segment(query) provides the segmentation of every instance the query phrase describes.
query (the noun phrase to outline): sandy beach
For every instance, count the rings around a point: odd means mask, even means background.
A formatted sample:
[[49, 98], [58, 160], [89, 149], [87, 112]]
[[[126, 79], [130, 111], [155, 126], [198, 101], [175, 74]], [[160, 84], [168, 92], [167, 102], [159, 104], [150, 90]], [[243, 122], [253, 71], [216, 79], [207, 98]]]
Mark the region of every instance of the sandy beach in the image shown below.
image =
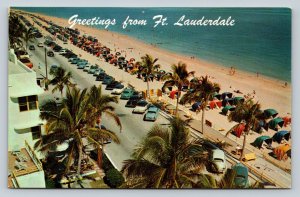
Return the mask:
[[[201, 76], [206, 75], [210, 76], [211, 80], [221, 85], [221, 91], [228, 91], [232, 92], [235, 90], [240, 90], [244, 95], [248, 93], [254, 95], [253, 93], [255, 90], [255, 100], [260, 102], [263, 109], [272, 108], [276, 109], [279, 113], [280, 116], [284, 116], [288, 113], [291, 114], [291, 83], [286, 87], [284, 86], [284, 82], [260, 75], [257, 78], [257, 74], [236, 70], [234, 75], [229, 75], [230, 68], [226, 67], [202, 60], [196, 58], [192, 60], [190, 57], [170, 52], [159, 48], [128, 36], [113, 32], [112, 31], [102, 30], [86, 26], [78, 25], [74, 27], [79, 29], [81, 33], [94, 36], [104, 45], [116, 51], [123, 51], [121, 54], [128, 58], [132, 57], [140, 61], [140, 57], [147, 53], [160, 60], [158, 62], [164, 70], [170, 71], [170, 65], [182, 61], [188, 65], [188, 70], [192, 71], [196, 71], [195, 76]], [[64, 27], [69, 26], [67, 20], [55, 17], [46, 16], [41, 14], [35, 14]], [[65, 47], [70, 47], [77, 53], [81, 54], [84, 52], [71, 44]], [[160, 83], [152, 83], [150, 88], [161, 88]], [[94, 56], [90, 55], [88, 60], [93, 62]], [[123, 71], [119, 74], [126, 75]], [[127, 77], [122, 77], [123, 81]], [[236, 96], [240, 96], [237, 93]]]

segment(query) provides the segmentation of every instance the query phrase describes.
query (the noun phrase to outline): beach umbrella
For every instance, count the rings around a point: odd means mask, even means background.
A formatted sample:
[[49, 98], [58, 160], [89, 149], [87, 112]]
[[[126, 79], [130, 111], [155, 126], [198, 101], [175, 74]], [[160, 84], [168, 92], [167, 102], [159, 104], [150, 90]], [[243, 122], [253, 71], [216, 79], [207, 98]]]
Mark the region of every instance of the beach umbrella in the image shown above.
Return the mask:
[[277, 159], [280, 160], [287, 159], [288, 153], [291, 149], [291, 146], [289, 144], [286, 144], [279, 146], [274, 149], [273, 152], [276, 156]]
[[278, 118], [275, 118], [270, 121], [269, 121], [268, 125], [269, 123], [269, 128], [274, 129], [272, 130], [277, 130], [279, 125], [279, 127], [283, 127], [284, 123], [284, 120], [282, 118], [276, 117]]
[[291, 117], [287, 116], [281, 118], [284, 120], [284, 127], [289, 126], [287, 125], [291, 124]]
[[275, 118], [278, 114], [278, 112], [274, 109], [266, 109], [265, 111], [264, 109], [264, 114], [266, 118], [271, 118], [269, 117]]
[[197, 111], [201, 105], [201, 102], [195, 102], [192, 106], [192, 110], [195, 111]]
[[234, 104], [236, 105], [239, 103], [237, 102], [242, 102], [243, 103], [245, 99], [242, 97], [234, 97]]
[[221, 96], [222, 100], [226, 98], [232, 98], [233, 94], [230, 92], [224, 92], [224, 94], [223, 92]]
[[234, 103], [234, 99], [232, 98], [225, 98], [222, 102], [222, 106], [225, 106], [229, 104], [229, 105], [233, 105]]
[[221, 94], [217, 93], [216, 91], [213, 95], [213, 97], [218, 99], [221, 100]]
[[170, 92], [170, 96], [168, 96], [172, 99], [174, 99], [175, 98], [175, 94], [179, 93], [178, 92], [178, 90], [174, 90]]
[[161, 74], [165, 74], [167, 72], [164, 70], [159, 70], [160, 75]]
[[268, 136], [261, 136], [257, 138], [256, 139], [253, 143], [254, 146], [260, 148], [261, 148], [264, 142], [266, 142], [270, 147], [272, 143], [272, 139]]
[[241, 135], [245, 129], [245, 124], [243, 123], [241, 123], [237, 125], [233, 130], [234, 135], [238, 137], [239, 139]]
[[281, 143], [282, 139], [286, 139], [288, 141], [290, 137], [290, 133], [288, 131], [282, 130], [283, 131], [278, 131], [277, 134], [276, 132], [272, 138], [274, 142], [275, 141], [279, 143]]
[[228, 111], [234, 111], [235, 109], [235, 107], [228, 105], [229, 106], [225, 106], [222, 110], [222, 113], [225, 115], [227, 115]]
[[222, 101], [218, 100], [212, 100], [214, 101], [210, 101], [209, 105], [211, 109], [218, 108], [216, 107], [221, 108], [222, 106]]

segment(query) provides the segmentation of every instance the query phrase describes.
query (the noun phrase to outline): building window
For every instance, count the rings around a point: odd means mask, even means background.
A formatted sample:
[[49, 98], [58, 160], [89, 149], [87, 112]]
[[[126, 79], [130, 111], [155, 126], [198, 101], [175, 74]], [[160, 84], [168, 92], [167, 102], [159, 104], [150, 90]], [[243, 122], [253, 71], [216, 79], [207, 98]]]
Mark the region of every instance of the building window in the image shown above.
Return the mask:
[[35, 140], [40, 138], [41, 136], [41, 127], [40, 126], [36, 126], [31, 128], [32, 135], [32, 139]]
[[33, 96], [21, 97], [18, 98], [19, 108], [21, 112], [24, 111], [34, 110], [37, 109], [38, 103], [38, 97], [35, 95], [31, 95]]

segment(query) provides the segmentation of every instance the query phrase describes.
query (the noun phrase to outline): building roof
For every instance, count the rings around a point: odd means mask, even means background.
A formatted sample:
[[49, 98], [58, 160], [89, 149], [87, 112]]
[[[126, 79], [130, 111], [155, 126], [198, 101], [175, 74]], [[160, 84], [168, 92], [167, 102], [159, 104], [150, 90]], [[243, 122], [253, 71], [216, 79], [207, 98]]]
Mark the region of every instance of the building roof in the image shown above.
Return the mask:
[[10, 188], [15, 187], [16, 182], [16, 178], [22, 176], [26, 175], [40, 171], [43, 171], [41, 163], [40, 163], [31, 147], [26, 143], [26, 147], [21, 149], [19, 150], [21, 151], [9, 151], [8, 154], [8, 169], [9, 173], [8, 180], [8, 187]]

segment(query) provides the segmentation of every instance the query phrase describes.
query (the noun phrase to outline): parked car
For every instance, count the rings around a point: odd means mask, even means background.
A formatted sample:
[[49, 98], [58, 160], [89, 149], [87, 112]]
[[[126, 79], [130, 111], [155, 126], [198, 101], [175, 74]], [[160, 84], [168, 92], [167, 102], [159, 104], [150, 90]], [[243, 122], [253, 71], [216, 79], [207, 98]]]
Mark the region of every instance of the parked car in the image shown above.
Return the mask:
[[50, 69], [50, 73], [52, 71], [53, 72], [60, 66], [57, 65], [51, 65]]
[[137, 104], [140, 99], [141, 101], [141, 96], [136, 94], [137, 95], [132, 95], [127, 102], [125, 106], [125, 107], [129, 107], [133, 108], [136, 107]]
[[156, 121], [156, 120], [158, 116], [159, 110], [160, 109], [155, 106], [150, 106], [147, 112], [144, 116], [144, 121]]
[[[77, 64], [77, 68], [79, 69], [86, 69], [84, 68], [89, 67], [89, 65], [84, 62], [80, 62]], [[84, 70], [84, 71], [85, 71], [86, 70]]]
[[93, 76], [97, 76], [101, 73], [102, 73], [106, 72], [101, 68], [97, 68], [94, 73]]
[[60, 55], [63, 55], [67, 53], [67, 49], [61, 49], [59, 52]]
[[101, 73], [96, 77], [96, 81], [103, 81], [103, 79], [108, 75], [105, 73]]
[[48, 51], [47, 54], [47, 56], [52, 57], [54, 57], [54, 52], [52, 51]]
[[27, 67], [32, 68], [33, 67], [33, 63], [31, 62], [29, 58], [22, 58], [19, 60], [27, 66]]
[[78, 64], [81, 62], [86, 62], [84, 63], [88, 64], [88, 61], [84, 59], [79, 59], [77, 63]]
[[88, 74], [94, 74], [97, 68], [97, 66], [93, 65], [92, 65], [88, 71]]
[[82, 62], [80, 63], [85, 65], [85, 66], [83, 70], [84, 72], [88, 72], [91, 66], [90, 64], [85, 64], [85, 62]]
[[43, 43], [39, 42], [37, 46], [39, 47], [43, 47], [44, 46]]
[[211, 169], [213, 172], [222, 173], [226, 170], [226, 162], [225, 155], [224, 151], [223, 151], [219, 149], [215, 149], [211, 151], [210, 158], [209, 163], [210, 161]]
[[146, 112], [146, 111], [150, 105], [146, 100], [142, 99], [138, 101], [134, 109], [133, 108], [133, 113], [142, 113], [142, 114]]
[[29, 48], [29, 50], [35, 50], [35, 46], [34, 45], [30, 45]]
[[241, 163], [237, 163], [236, 165], [232, 167], [232, 170], [234, 170], [236, 175], [235, 176], [234, 182], [236, 187], [241, 188], [247, 188], [249, 186], [248, 173], [248, 168], [242, 164]]
[[116, 89], [114, 88], [120, 89], [124, 88], [124, 85], [120, 83], [122, 82], [114, 81], [110, 82], [112, 83], [107, 84], [106, 88], [104, 89], [109, 90], [111, 90]]
[[80, 58], [76, 58], [72, 60], [71, 63], [72, 64], [76, 64], [77, 66], [77, 64], [80, 60]]
[[134, 92], [134, 90], [130, 88], [126, 88], [122, 93], [120, 99], [128, 100], [133, 94]]
[[115, 87], [112, 91], [111, 94], [120, 95], [124, 90], [125, 89], [123, 85], [123, 88], [119, 87]]
[[108, 84], [112, 82], [113, 80], [114, 82], [114, 78], [112, 76], [106, 75], [102, 82], [102, 84]]
[[79, 60], [81, 58], [76, 57], [72, 57], [67, 60], [72, 63], [73, 59], [75, 62], [75, 60]]

